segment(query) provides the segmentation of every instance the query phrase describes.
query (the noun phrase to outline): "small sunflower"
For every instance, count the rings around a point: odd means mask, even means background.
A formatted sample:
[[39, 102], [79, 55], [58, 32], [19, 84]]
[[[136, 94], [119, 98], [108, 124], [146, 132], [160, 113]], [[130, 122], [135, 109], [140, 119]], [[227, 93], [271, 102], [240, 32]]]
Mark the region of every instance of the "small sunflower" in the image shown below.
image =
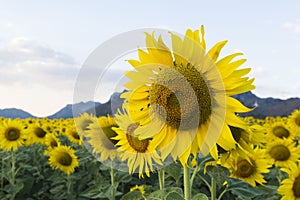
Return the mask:
[[234, 157], [230, 157], [230, 162], [227, 162], [226, 166], [225, 164], [224, 166], [228, 168], [230, 172], [230, 176], [233, 178], [236, 178], [247, 182], [253, 186], [256, 186], [257, 183], [262, 184], [267, 183], [265, 182], [263, 174], [269, 172], [269, 168], [272, 166], [269, 161], [265, 159], [262, 155], [264, 150], [259, 149], [255, 149], [254, 148], [253, 153], [249, 153], [247, 158], [242, 156]]
[[272, 140], [280, 138], [281, 139], [285, 138], [288, 139], [294, 139], [296, 136], [296, 132], [292, 129], [284, 122], [282, 118], [278, 119], [278, 118], [273, 122], [269, 122], [266, 127], [268, 136], [270, 136], [271, 141]]
[[280, 187], [278, 189], [278, 193], [282, 195], [282, 196], [281, 200], [300, 200], [300, 168], [299, 164], [298, 166], [294, 164], [290, 166], [290, 169], [283, 169], [283, 171], [287, 172], [289, 176], [288, 178], [284, 179], [281, 183]]
[[36, 123], [32, 124], [28, 127], [28, 133], [29, 131], [28, 140], [26, 142], [27, 145], [32, 145], [30, 144], [38, 143], [45, 144], [46, 135], [49, 133], [50, 134], [42, 125], [41, 122], [37, 121]]
[[284, 139], [285, 140], [278, 139], [274, 141], [267, 144], [266, 149], [266, 157], [274, 162], [276, 167], [283, 167], [287, 168], [291, 165], [297, 162], [300, 157], [300, 151], [299, 147], [300, 146], [296, 147], [294, 142], [290, 140]]
[[10, 151], [11, 150], [17, 150], [17, 149], [25, 144], [25, 141], [27, 137], [27, 132], [24, 128], [24, 126], [21, 121], [17, 120], [6, 119], [8, 120], [3, 120], [1, 124], [0, 125], [0, 148], [4, 150]]
[[288, 123], [291, 127], [292, 128], [297, 131], [298, 135], [300, 134], [300, 110], [295, 110], [288, 118]]
[[223, 148], [227, 150], [234, 148], [236, 143], [232, 136], [228, 125], [241, 127], [246, 126], [244, 122], [237, 117], [234, 113], [241, 112], [246, 112], [251, 111], [237, 100], [231, 97], [231, 96], [249, 91], [255, 88], [252, 84], [254, 80], [244, 76], [248, 74], [251, 69], [237, 69], [247, 60], [243, 59], [234, 60], [236, 57], [242, 55], [242, 53], [237, 53], [230, 55], [218, 60], [220, 52], [227, 42], [226, 40], [218, 43], [206, 52], [206, 43], [204, 37], [204, 27], [202, 26], [200, 31], [187, 30], [183, 40], [177, 35], [171, 33], [172, 47], [172, 51], [167, 47], [160, 36], [157, 40], [153, 34], [146, 34], [146, 39], [147, 51], [138, 50], [139, 60], [129, 60], [135, 71], [130, 71], [125, 74], [132, 80], [124, 85], [129, 91], [122, 94], [121, 98], [125, 98], [125, 104], [133, 121], [139, 121], [141, 126], [134, 132], [141, 138], [152, 138], [156, 141], [164, 161], [169, 154], [175, 160], [179, 159], [183, 165], [187, 164], [188, 157], [191, 153], [196, 155], [199, 150], [204, 154], [211, 152], [213, 156], [217, 158], [217, 153], [216, 142]]
[[50, 165], [53, 169], [59, 169], [68, 175], [74, 172], [74, 169], [79, 165], [77, 157], [74, 150], [68, 146], [58, 146], [49, 152], [49, 159], [48, 161]]
[[69, 125], [66, 130], [66, 133], [65, 133], [68, 138], [71, 142], [75, 144], [82, 145], [82, 140], [77, 130], [74, 126]]
[[[83, 136], [85, 135], [85, 131], [88, 131], [89, 129], [89, 125], [93, 123], [97, 123], [97, 118], [95, 116], [87, 114], [88, 113], [84, 113], [79, 116], [75, 118], [74, 119], [75, 124], [78, 132], [80, 134], [78, 135], [83, 135]], [[66, 131], [65, 129], [64, 131]]]
[[97, 121], [94, 121], [88, 125], [88, 126], [84, 132], [86, 140], [86, 142], [90, 145], [92, 149], [92, 153], [96, 154], [98, 159], [101, 161], [113, 160], [118, 157], [117, 147], [115, 145], [118, 141], [113, 138], [118, 134], [113, 130], [113, 127], [118, 127], [118, 126], [114, 119], [109, 116], [102, 116], [104, 117], [100, 117]]
[[155, 143], [150, 139], [140, 139], [134, 135], [135, 130], [139, 127], [139, 123], [132, 121], [128, 115], [125, 110], [123, 114], [119, 112], [115, 115], [116, 121], [120, 127], [112, 129], [117, 133], [117, 136], [113, 138], [119, 142], [116, 145], [121, 154], [120, 153], [121, 160], [127, 160], [127, 164], [129, 169], [129, 173], [134, 173], [139, 167], [139, 176], [143, 178], [143, 173], [145, 172], [147, 176], [151, 176], [149, 172], [154, 170], [152, 165], [155, 163], [162, 165], [160, 158], [155, 148]]
[[145, 190], [143, 186], [139, 186], [137, 185], [134, 187], [130, 188], [130, 192], [138, 190], [136, 191], [139, 191], [141, 193], [142, 197], [145, 197]]
[[49, 155], [49, 152], [55, 148], [61, 145], [59, 139], [53, 134], [47, 134], [45, 140], [45, 144], [47, 148], [47, 150], [45, 150], [44, 154], [47, 155]]

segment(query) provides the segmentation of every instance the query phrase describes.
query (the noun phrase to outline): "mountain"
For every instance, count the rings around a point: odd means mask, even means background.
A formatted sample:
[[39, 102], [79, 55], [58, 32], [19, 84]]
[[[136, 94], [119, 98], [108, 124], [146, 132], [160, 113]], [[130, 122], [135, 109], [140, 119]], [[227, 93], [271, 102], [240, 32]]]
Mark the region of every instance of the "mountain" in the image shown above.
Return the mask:
[[[246, 113], [242, 113], [238, 115], [245, 116], [251, 116], [263, 119], [267, 116], [287, 116], [291, 114], [295, 109], [300, 109], [300, 98], [290, 98], [285, 100], [274, 98], [260, 98], [251, 92], [240, 94], [233, 97], [243, 102], [242, 103], [246, 106], [251, 108], [256, 107], [253, 111]], [[102, 104], [97, 102], [90, 101], [86, 102], [82, 102], [74, 104], [69, 104], [52, 115], [47, 117], [51, 119], [58, 118], [69, 118], [76, 117], [82, 113], [86, 112], [92, 114], [96, 115], [97, 117], [101, 116], [112, 115], [117, 112], [117, 109], [121, 107], [123, 103], [123, 99], [119, 98], [122, 93], [114, 93], [111, 97], [108, 102]], [[0, 116], [7, 118], [36, 118], [36, 117], [27, 112], [20, 109], [12, 108], [6, 109], [0, 109]]]
[[82, 113], [88, 110], [98, 106], [102, 104], [101, 103], [90, 101], [86, 102], [82, 102], [74, 104], [69, 104], [65, 106], [65, 107], [61, 109], [57, 112], [52, 115], [48, 116], [49, 119], [60, 118], [69, 118], [76, 117]]
[[0, 116], [6, 118], [13, 118], [11, 119], [19, 118], [23, 119], [28, 118], [36, 118], [36, 117], [27, 112], [20, 109], [12, 108], [9, 108], [5, 109], [0, 109]]
[[257, 118], [263, 119], [268, 116], [287, 116], [291, 114], [295, 109], [300, 109], [300, 99], [298, 98], [291, 98], [284, 100], [276, 98], [260, 98], [255, 95], [251, 92], [247, 92], [247, 93], [240, 94], [235, 96], [235, 98], [239, 100], [246, 106], [252, 108], [256, 108], [252, 111], [244, 114], [244, 113], [239, 115], [244, 116], [253, 116]]
[[120, 98], [120, 95], [123, 93], [113, 93], [109, 101], [103, 104], [101, 104], [88, 110], [85, 111], [88, 113], [93, 114], [97, 116], [97, 117], [102, 116], [112, 115], [117, 112], [117, 109], [122, 107], [123, 101], [124, 100]]

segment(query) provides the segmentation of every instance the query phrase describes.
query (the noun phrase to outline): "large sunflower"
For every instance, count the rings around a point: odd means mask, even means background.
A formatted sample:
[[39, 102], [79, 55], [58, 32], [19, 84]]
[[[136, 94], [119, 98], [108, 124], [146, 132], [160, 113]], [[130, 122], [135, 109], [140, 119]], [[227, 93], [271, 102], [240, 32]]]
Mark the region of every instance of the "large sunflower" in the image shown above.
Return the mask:
[[285, 179], [282, 181], [280, 186], [278, 189], [278, 193], [282, 195], [282, 196], [281, 200], [300, 200], [300, 168], [299, 164], [298, 166], [294, 164], [290, 166], [290, 169], [284, 168], [286, 169], [281, 169], [284, 171], [288, 173], [289, 177]]
[[273, 161], [277, 167], [283, 167], [287, 168], [298, 161], [300, 157], [300, 146], [296, 147], [294, 142], [291, 140], [283, 139], [285, 140], [278, 139], [274, 141], [267, 144], [266, 149], [266, 154], [267, 158]]
[[84, 137], [86, 138], [86, 142], [90, 145], [92, 149], [92, 153], [96, 154], [97, 158], [101, 161], [108, 161], [108, 160], [112, 161], [116, 158], [118, 158], [118, 155], [117, 148], [115, 145], [118, 141], [113, 138], [118, 134], [111, 128], [115, 127], [119, 127], [118, 126], [114, 119], [109, 116], [102, 116], [104, 117], [100, 117], [97, 121], [90, 124], [88, 126], [84, 132]]
[[25, 129], [24, 130], [24, 126], [21, 121], [17, 120], [6, 119], [8, 120], [3, 120], [1, 124], [0, 122], [0, 148], [6, 150], [16, 150], [21, 146], [23, 146], [27, 137], [27, 133]]
[[28, 133], [29, 131], [28, 140], [26, 142], [27, 145], [32, 145], [30, 144], [38, 143], [45, 144], [46, 139], [46, 135], [49, 134], [50, 134], [46, 129], [46, 125], [42, 125], [42, 122], [38, 121], [36, 121], [36, 122], [28, 126]]
[[152, 165], [155, 163], [162, 165], [160, 158], [155, 148], [155, 143], [150, 139], [140, 139], [133, 134], [140, 124], [132, 121], [124, 109], [124, 113], [119, 112], [115, 116], [117, 122], [120, 128], [113, 128], [113, 130], [117, 132], [117, 136], [113, 138], [119, 142], [116, 145], [121, 153], [120, 156], [122, 160], [127, 160], [127, 164], [129, 169], [129, 173], [134, 173], [139, 166], [139, 174], [142, 178], [144, 171], [147, 176], [151, 176], [149, 172], [154, 170]]
[[79, 165], [77, 157], [75, 154], [75, 152], [71, 147], [67, 146], [58, 146], [49, 152], [49, 156], [50, 156], [48, 161], [51, 167], [55, 169], [59, 169], [68, 175], [73, 172], [74, 172], [74, 169]]
[[221, 49], [223, 48], [227, 41], [219, 42], [206, 52], [206, 44], [204, 38], [204, 29], [202, 25], [200, 35], [199, 30], [193, 31], [188, 29], [183, 40], [177, 35], [171, 33], [172, 45], [172, 51], [165, 44], [160, 36], [157, 40], [154, 35], [146, 34], [146, 39], [147, 51], [138, 50], [139, 60], [129, 60], [130, 64], [135, 68], [135, 71], [130, 71], [125, 74], [132, 80], [124, 85], [130, 90], [121, 96], [126, 99], [125, 104], [133, 121], [139, 121], [141, 126], [136, 130], [136, 134], [141, 138], [152, 138], [157, 144], [164, 160], [170, 153], [175, 161], [178, 157], [182, 164], [186, 164], [190, 153], [196, 154], [199, 150], [204, 154], [211, 152], [216, 159], [217, 155], [216, 141], [224, 149], [228, 150], [234, 148], [236, 143], [230, 132], [228, 125], [244, 128], [247, 124], [235, 115], [236, 112], [246, 112], [250, 110], [244, 106], [237, 100], [231, 97], [231, 96], [249, 91], [255, 88], [252, 84], [254, 80], [244, 76], [249, 73], [250, 69], [237, 69], [247, 60], [243, 59], [234, 60], [236, 57], [242, 55], [242, 53], [235, 53], [218, 60]]
[[224, 166], [228, 168], [230, 172], [230, 176], [247, 182], [253, 186], [256, 186], [256, 184], [263, 184], [267, 182], [264, 179], [264, 173], [268, 173], [269, 169], [272, 165], [269, 161], [264, 158], [263, 150], [257, 148], [253, 150], [253, 153], [248, 153], [248, 157], [240, 156], [234, 157], [233, 155], [229, 160]]

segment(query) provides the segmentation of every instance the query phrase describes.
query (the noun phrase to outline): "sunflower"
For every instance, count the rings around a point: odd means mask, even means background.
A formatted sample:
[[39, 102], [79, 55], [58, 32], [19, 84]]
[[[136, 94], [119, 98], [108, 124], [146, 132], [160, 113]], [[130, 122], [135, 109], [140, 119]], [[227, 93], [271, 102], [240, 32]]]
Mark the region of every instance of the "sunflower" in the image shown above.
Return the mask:
[[286, 168], [291, 165], [297, 162], [300, 157], [300, 146], [296, 147], [294, 142], [290, 140], [284, 139], [285, 140], [279, 139], [276, 140], [267, 144], [266, 149], [266, 154], [267, 158], [273, 161], [277, 167], [284, 167]]
[[288, 139], [294, 139], [296, 136], [296, 132], [288, 126], [282, 118], [277, 118], [275, 121], [271, 122], [269, 122], [266, 126], [268, 137], [269, 135], [271, 140], [272, 140], [280, 138], [281, 139], [285, 138]]
[[[76, 128], [80, 136], [84, 136], [85, 135], [85, 131], [87, 131], [90, 129], [88, 128], [90, 124], [94, 123], [98, 123], [97, 118], [95, 116], [87, 114], [88, 113], [84, 113], [79, 116], [75, 118], [74, 117], [74, 122], [76, 126]], [[65, 128], [64, 133], [66, 130]]]
[[118, 157], [117, 147], [115, 145], [118, 141], [114, 139], [113, 138], [118, 134], [111, 128], [115, 127], [119, 127], [118, 126], [114, 119], [109, 116], [104, 116], [99, 118], [95, 123], [95, 121], [90, 124], [89, 125], [84, 132], [87, 144], [91, 146], [92, 150], [92, 153], [96, 154], [98, 159], [101, 161], [113, 160]]
[[288, 123], [291, 127], [292, 128], [297, 131], [298, 135], [300, 134], [300, 110], [295, 110], [288, 118]]
[[130, 192], [138, 190], [136, 191], [139, 191], [141, 193], [142, 197], [145, 197], [145, 190], [143, 186], [139, 186], [137, 185], [134, 187], [130, 188]]
[[28, 126], [28, 131], [29, 133], [27, 142], [26, 140], [26, 145], [30, 145], [36, 143], [38, 143], [45, 144], [46, 134], [52, 134], [48, 132], [42, 124], [41, 123], [43, 122], [37, 121], [36, 122]]
[[0, 147], [1, 149], [10, 151], [11, 150], [17, 150], [19, 147], [24, 145], [27, 137], [27, 132], [24, 128], [24, 126], [21, 121], [17, 120], [16, 120], [6, 119], [8, 120], [3, 120], [1, 124], [0, 125]]
[[133, 122], [128, 115], [125, 109], [123, 113], [119, 112], [115, 115], [116, 121], [120, 127], [112, 129], [117, 132], [117, 137], [113, 137], [113, 139], [117, 140], [116, 146], [118, 146], [118, 150], [121, 152], [120, 156], [122, 160], [127, 160], [127, 164], [129, 169], [129, 173], [134, 173], [139, 166], [139, 176], [143, 178], [143, 173], [145, 172], [147, 176], [151, 176], [149, 172], [154, 170], [152, 166], [156, 163], [162, 165], [160, 158], [155, 148], [155, 144], [150, 138], [146, 139], [140, 139], [134, 135], [135, 130], [138, 128], [139, 124], [138, 122]]
[[73, 173], [75, 168], [79, 165], [77, 157], [75, 154], [74, 150], [68, 146], [58, 146], [49, 152], [49, 159], [48, 161], [50, 165], [53, 169], [59, 169], [68, 175], [71, 173]]
[[66, 135], [71, 142], [75, 144], [82, 145], [82, 140], [77, 130], [74, 126], [69, 125], [66, 130]]
[[236, 148], [228, 151], [225, 150], [217, 144], [217, 147], [218, 151], [221, 155], [221, 163], [226, 162], [229, 156], [243, 156], [247, 158], [247, 154], [249, 153], [253, 153], [253, 149], [252, 147], [253, 145], [257, 146], [264, 147], [264, 146], [266, 142], [266, 137], [264, 127], [254, 124], [247, 126], [247, 129], [243, 129], [238, 127], [229, 126], [230, 129], [234, 139], [237, 143]]
[[47, 134], [45, 140], [45, 145], [47, 146], [47, 150], [45, 150], [44, 154], [47, 155], [49, 155], [49, 152], [55, 148], [61, 145], [59, 139], [53, 134]]
[[281, 200], [300, 200], [300, 166], [295, 164], [294, 164], [290, 166], [290, 169], [286, 169], [288, 168], [282, 169], [282, 170], [288, 173], [289, 177], [285, 179], [282, 181], [280, 186], [278, 189], [278, 193], [282, 195], [282, 196]]
[[236, 143], [232, 136], [228, 125], [242, 127], [246, 126], [245, 122], [238, 118], [234, 113], [251, 111], [237, 100], [231, 97], [231, 96], [249, 91], [255, 88], [252, 84], [254, 80], [244, 76], [249, 73], [250, 69], [237, 69], [247, 60], [243, 59], [234, 60], [243, 53], [235, 53], [218, 60], [221, 49], [224, 47], [227, 41], [219, 42], [206, 52], [206, 45], [204, 37], [204, 28], [202, 25], [200, 34], [199, 30], [193, 31], [188, 29], [183, 40], [175, 34], [171, 33], [172, 45], [172, 51], [167, 47], [163, 41], [161, 35], [157, 40], [153, 34], [146, 34], [146, 39], [147, 51], [138, 50], [139, 60], [128, 60], [135, 70], [126, 72], [125, 74], [132, 80], [124, 85], [129, 91], [122, 94], [121, 98], [125, 98], [125, 104], [133, 121], [139, 121], [141, 126], [134, 132], [141, 138], [153, 138], [157, 143], [162, 155], [163, 161], [170, 153], [175, 161], [178, 157], [182, 164], [186, 164], [190, 153], [196, 154], [199, 150], [204, 154], [211, 152], [214, 157], [217, 158], [217, 153], [216, 142], [223, 148], [227, 150], [234, 148]]
[[257, 183], [262, 184], [267, 183], [265, 182], [263, 174], [265, 173], [269, 173], [269, 168], [272, 166], [270, 162], [263, 157], [263, 152], [264, 150], [257, 148], [253, 150], [253, 153], [249, 153], [247, 157], [240, 156], [236, 157], [230, 157], [230, 159], [224, 166], [228, 168], [230, 172], [230, 176], [233, 178], [236, 178], [244, 181], [252, 185], [252, 186], [256, 186]]

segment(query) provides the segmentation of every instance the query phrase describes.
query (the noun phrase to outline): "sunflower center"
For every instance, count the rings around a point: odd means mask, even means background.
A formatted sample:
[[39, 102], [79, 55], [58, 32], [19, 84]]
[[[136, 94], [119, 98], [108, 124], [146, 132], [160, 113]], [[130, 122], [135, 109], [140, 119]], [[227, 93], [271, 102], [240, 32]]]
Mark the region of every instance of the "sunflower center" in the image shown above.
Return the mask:
[[109, 141], [110, 142], [106, 142], [104, 141], [103, 143], [107, 149], [113, 149], [117, 148], [115, 146], [118, 142], [117, 140], [111, 139], [116, 136], [117, 136], [117, 133], [111, 129], [114, 127], [119, 127], [115, 125], [112, 126], [110, 126], [102, 128], [103, 132]]
[[292, 189], [295, 197], [298, 198], [300, 197], [300, 176], [299, 174], [297, 178], [296, 176], [296, 178], [293, 185]]
[[16, 128], [12, 127], [10, 128], [8, 128], [5, 133], [5, 135], [6, 139], [10, 141], [14, 141], [18, 139], [20, 136], [20, 130]]
[[255, 167], [245, 159], [244, 160], [240, 160], [237, 164], [237, 170], [236, 172], [237, 176], [244, 178], [246, 178], [250, 176], [254, 173], [255, 169]]
[[273, 134], [278, 137], [282, 139], [283, 138], [288, 138], [290, 134], [290, 132], [285, 128], [281, 126], [277, 126], [273, 128]]
[[133, 133], [135, 130], [139, 125], [137, 123], [133, 123], [128, 126], [127, 129], [126, 137], [129, 144], [133, 149], [140, 153], [142, 153], [146, 152], [149, 145], [149, 141], [147, 140], [139, 140], [138, 137], [134, 137], [133, 134]]
[[295, 123], [299, 126], [300, 126], [300, 113], [295, 119]]
[[59, 156], [57, 161], [62, 165], [65, 166], [70, 166], [72, 163], [72, 158], [69, 154], [65, 152], [61, 152]]
[[290, 156], [290, 152], [288, 148], [286, 146], [279, 144], [281, 145], [277, 145], [271, 148], [271, 151], [270, 149], [269, 153], [273, 159], [274, 158], [277, 161], [284, 161], [288, 160]]
[[76, 131], [72, 131], [71, 135], [73, 135], [71, 136], [77, 140], [80, 140], [80, 136], [79, 135]]
[[[189, 64], [186, 66], [175, 66], [168, 68], [164, 68], [159, 72], [155, 81], [152, 85], [149, 95], [150, 104], [154, 109], [158, 116], [165, 120], [168, 125], [176, 129], [180, 127], [186, 130], [195, 128], [202, 124], [204, 124], [210, 116], [212, 111], [211, 109], [212, 103], [209, 89], [201, 74], [195, 67]], [[195, 113], [199, 110], [199, 114]]]
[[39, 138], [44, 138], [46, 134], [46, 130], [45, 132], [42, 128], [38, 127], [36, 127], [34, 131], [35, 135]]
[[53, 139], [50, 143], [50, 147], [53, 148], [58, 146], [58, 143], [54, 140]]

